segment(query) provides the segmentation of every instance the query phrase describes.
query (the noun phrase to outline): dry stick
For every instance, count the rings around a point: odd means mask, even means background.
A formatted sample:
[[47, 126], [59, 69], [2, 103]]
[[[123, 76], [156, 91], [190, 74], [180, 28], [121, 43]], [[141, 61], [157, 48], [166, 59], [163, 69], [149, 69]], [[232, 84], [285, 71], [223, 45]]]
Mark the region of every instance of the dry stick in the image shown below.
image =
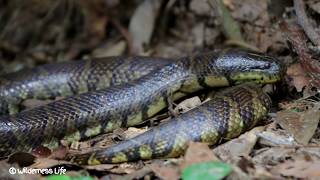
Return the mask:
[[313, 29], [312, 25], [308, 19], [307, 15], [305, 11], [305, 5], [303, 1], [304, 0], [294, 0], [294, 7], [297, 17], [299, 25], [303, 28], [306, 34], [313, 43], [314, 44], [318, 46], [320, 46], [320, 35]]

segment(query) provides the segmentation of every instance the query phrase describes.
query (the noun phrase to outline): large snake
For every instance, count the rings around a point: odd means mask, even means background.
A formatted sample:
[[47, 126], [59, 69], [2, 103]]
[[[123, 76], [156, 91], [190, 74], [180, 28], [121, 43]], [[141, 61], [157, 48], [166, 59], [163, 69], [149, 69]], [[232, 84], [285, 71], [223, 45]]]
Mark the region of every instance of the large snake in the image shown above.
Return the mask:
[[[159, 58], [153, 61], [141, 57], [131, 58], [118, 58], [114, 57], [106, 60], [83, 61], [64, 64], [48, 65], [25, 71], [21, 78], [17, 72], [1, 78], [2, 83], [0, 87], [1, 109], [7, 111], [25, 98], [45, 98], [55, 96], [68, 96], [79, 93], [81, 94], [73, 96], [9, 116], [8, 115], [0, 117], [0, 155], [4, 156], [16, 151], [28, 151], [40, 145], [47, 145], [58, 140], [64, 139], [72, 141], [90, 137], [122, 127], [134, 126], [153, 116], [168, 105], [167, 98], [177, 99], [204, 88], [228, 86], [248, 81], [253, 81], [261, 83], [271, 83], [281, 80], [281, 69], [278, 63], [271, 57], [259, 54], [240, 51], [229, 50], [225, 51], [208, 53], [181, 58], [174, 61]], [[198, 109], [184, 115], [169, 123], [136, 138], [142, 138], [141, 142], [149, 142], [144, 146], [137, 147], [135, 143], [124, 142], [106, 151], [95, 153], [90, 158], [86, 155], [79, 155], [72, 159], [79, 163], [91, 163], [119, 162], [141, 158], [146, 159], [151, 157], [174, 156], [181, 153], [185, 146], [185, 140], [199, 140], [213, 143], [220, 137], [233, 137], [254, 124], [267, 113], [269, 103], [268, 98], [253, 87], [249, 88], [239, 87], [214, 99], [214, 103], [208, 103]], [[181, 135], [186, 138], [182, 141], [175, 139], [169, 142], [167, 136], [161, 136], [172, 131], [176, 127], [185, 126], [179, 119], [195, 128], [200, 128], [192, 135]], [[212, 128], [207, 131], [201, 122], [208, 123], [212, 121], [213, 125], [205, 127], [219, 127], [219, 129]], [[184, 133], [191, 133], [187, 129]], [[241, 106], [248, 108], [243, 110]], [[248, 98], [253, 98], [249, 102]], [[203, 133], [203, 137], [198, 133]], [[181, 144], [175, 145], [176, 142]]]
[[118, 163], [143, 159], [162, 158], [164, 157], [169, 158], [176, 157], [184, 153], [190, 141], [197, 142], [203, 142], [212, 145], [224, 138], [229, 139], [238, 136], [242, 133], [251, 128], [262, 118], [266, 115], [271, 105], [271, 101], [268, 95], [264, 93], [254, 84], [243, 84], [228, 89], [221, 93], [217, 94], [214, 98], [198, 107], [176, 118], [171, 120], [133, 138], [119, 143], [106, 149], [96, 150], [90, 153], [78, 154], [73, 154], [67, 158], [79, 164], [87, 164]]

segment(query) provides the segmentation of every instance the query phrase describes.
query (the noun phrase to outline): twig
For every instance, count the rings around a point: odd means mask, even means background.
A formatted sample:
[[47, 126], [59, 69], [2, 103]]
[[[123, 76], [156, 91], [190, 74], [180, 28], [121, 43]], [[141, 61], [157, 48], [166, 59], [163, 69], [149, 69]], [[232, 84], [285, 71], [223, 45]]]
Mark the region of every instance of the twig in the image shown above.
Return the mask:
[[307, 15], [305, 11], [305, 5], [303, 1], [304, 0], [294, 0], [294, 7], [297, 17], [299, 25], [303, 28], [306, 34], [313, 43], [314, 44], [318, 46], [320, 46], [320, 35], [313, 29], [312, 25], [308, 19]]

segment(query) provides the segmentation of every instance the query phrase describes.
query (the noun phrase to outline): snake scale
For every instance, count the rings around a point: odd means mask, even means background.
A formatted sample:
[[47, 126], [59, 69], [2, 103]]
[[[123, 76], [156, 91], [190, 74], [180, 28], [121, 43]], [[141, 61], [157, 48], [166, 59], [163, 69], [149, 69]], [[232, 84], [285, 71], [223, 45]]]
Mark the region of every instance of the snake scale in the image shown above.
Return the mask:
[[[281, 80], [281, 68], [274, 58], [259, 54], [236, 50], [224, 50], [226, 51], [204, 53], [174, 60], [159, 58], [127, 57], [112, 57], [105, 59], [48, 65], [29, 70], [10, 74], [2, 77], [0, 86], [1, 108], [2, 112], [10, 111], [23, 100], [29, 98], [46, 98], [56, 96], [66, 96], [67, 98], [54, 101], [46, 105], [37, 107], [11, 115], [4, 115], [0, 117], [0, 156], [5, 156], [16, 151], [28, 151], [41, 145], [49, 145], [62, 139], [73, 141], [90, 137], [122, 127], [134, 126], [153, 116], [167, 106], [169, 98], [175, 100], [202, 89], [207, 88], [229, 86], [249, 81], [261, 83], [272, 83]], [[249, 84], [234, 87], [217, 96], [211, 101], [194, 110], [176, 118], [172, 122], [164, 124], [130, 140], [121, 143], [107, 149], [87, 154], [72, 155], [68, 158], [80, 164], [116, 163], [120, 162], [161, 157], [174, 157], [180, 155], [186, 147], [186, 141], [201, 141], [213, 144], [223, 137], [231, 138], [238, 135], [252, 126], [268, 112], [270, 101], [267, 96], [254, 86]]]

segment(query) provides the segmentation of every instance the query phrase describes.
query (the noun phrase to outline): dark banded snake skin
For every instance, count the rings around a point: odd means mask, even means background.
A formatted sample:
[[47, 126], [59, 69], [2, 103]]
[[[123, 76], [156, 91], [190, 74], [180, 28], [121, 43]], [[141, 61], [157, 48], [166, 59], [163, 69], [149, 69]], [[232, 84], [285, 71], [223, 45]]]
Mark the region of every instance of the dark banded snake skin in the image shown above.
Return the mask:
[[214, 98], [198, 107], [169, 121], [151, 129], [150, 130], [135, 137], [105, 149], [92, 151], [94, 152], [79, 154], [74, 154], [68, 158], [79, 164], [90, 164], [92, 165], [104, 163], [118, 163], [130, 161], [143, 160], [157, 158], [168, 158], [177, 157], [183, 154], [187, 148], [189, 141], [206, 143], [212, 145], [218, 142], [223, 138], [230, 139], [238, 136], [251, 128], [266, 115], [270, 108], [271, 104], [271, 100], [267, 94], [263, 93], [261, 89], [253, 83], [248, 84], [244, 84], [229, 88], [221, 93], [217, 94]]
[[[10, 103], [17, 104], [22, 100], [29, 97], [37, 97], [44, 98], [57, 95], [68, 96], [77, 93], [81, 94], [73, 96], [9, 116], [7, 115], [0, 117], [0, 155], [5, 156], [16, 151], [28, 151], [40, 145], [49, 145], [62, 139], [73, 141], [93, 136], [122, 127], [134, 126], [153, 116], [166, 107], [168, 98], [177, 99], [204, 88], [228, 86], [248, 81], [253, 81], [261, 83], [271, 83], [279, 81], [281, 77], [281, 69], [279, 65], [273, 58], [259, 54], [232, 50], [201, 54], [183, 58], [173, 61], [162, 59], [148, 63], [144, 62], [149, 58], [136, 58], [140, 64], [132, 66], [133, 62], [125, 58], [117, 65], [102, 70], [108, 64], [96, 66], [92, 63], [83, 62], [76, 66], [67, 64], [41, 67], [38, 73], [44, 75], [38, 78], [32, 75], [32, 70], [28, 71], [32, 76], [20, 79], [17, 74], [15, 78], [1, 78], [0, 95], [5, 99], [1, 109], [9, 109], [4, 107], [10, 107]], [[101, 162], [121, 162], [122, 160], [107, 161], [105, 157]], [[112, 72], [122, 65], [123, 70]], [[228, 116], [229, 121], [239, 121]], [[225, 126], [223, 131], [230, 131], [229, 127]], [[240, 127], [231, 131], [243, 131]], [[90, 67], [95, 67], [100, 70], [93, 71]], [[43, 79], [52, 77], [56, 77], [49, 81]], [[139, 72], [144, 68], [147, 72]], [[61, 77], [62, 85], [58, 85]], [[77, 79], [81, 82], [73, 84], [78, 81], [73, 79]], [[29, 79], [35, 79], [32, 83]], [[105, 77], [100, 79], [101, 75]]]
[[64, 97], [101, 89], [135, 80], [149, 73], [153, 70], [171, 62], [172, 60], [161, 58], [133, 57], [111, 57], [96, 59], [83, 60], [51, 64], [41, 66], [30, 69], [26, 69], [16, 72], [0, 76], [0, 115], [8, 113], [13, 114], [17, 112], [19, 103], [26, 99], [45, 99], [59, 96]]

